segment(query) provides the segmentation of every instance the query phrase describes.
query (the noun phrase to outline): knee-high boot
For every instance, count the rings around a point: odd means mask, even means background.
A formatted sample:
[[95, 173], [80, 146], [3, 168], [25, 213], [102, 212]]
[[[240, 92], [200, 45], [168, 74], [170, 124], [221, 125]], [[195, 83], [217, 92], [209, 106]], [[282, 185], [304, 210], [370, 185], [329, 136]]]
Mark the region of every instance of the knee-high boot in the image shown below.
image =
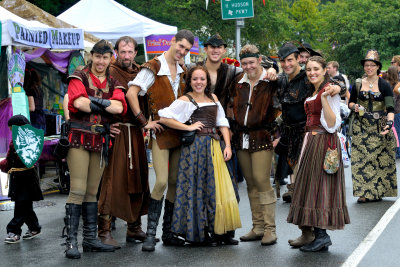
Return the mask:
[[263, 192], [259, 192], [260, 202], [261, 207], [263, 212], [264, 224], [264, 233], [263, 237], [261, 241], [261, 245], [271, 245], [276, 243], [277, 239], [276, 233], [275, 214], [276, 198], [273, 190], [269, 190], [271, 191]]
[[117, 249], [121, 248], [121, 246], [113, 237], [111, 233], [112, 216], [103, 214], [99, 214], [101, 215], [98, 215], [98, 236], [103, 244], [114, 246], [116, 250]]
[[163, 200], [164, 197], [161, 198], [161, 200], [156, 200], [150, 197], [149, 207], [148, 212], [148, 216], [147, 227], [146, 238], [143, 243], [142, 247], [142, 251], [153, 251], [155, 250], [156, 240], [156, 232], [161, 212]]
[[248, 241], [252, 241], [261, 240], [264, 234], [264, 226], [263, 215], [260, 204], [258, 192], [254, 191], [255, 190], [251, 191], [248, 189], [248, 193], [250, 205], [252, 216], [253, 227], [250, 231], [250, 232], [245, 235], [240, 237], [240, 240], [244, 242]]
[[64, 219], [65, 224], [65, 228], [67, 232], [66, 247], [65, 253], [67, 258], [74, 259], [78, 259], [82, 256], [81, 255], [78, 249], [77, 236], [77, 235], [82, 208], [82, 205], [73, 204], [68, 202], [65, 206], [66, 210], [66, 215]]
[[174, 207], [174, 203], [171, 202], [166, 199], [165, 200], [164, 212], [163, 221], [163, 229], [162, 240], [164, 245], [171, 246], [183, 246], [185, 243], [185, 241], [176, 236], [171, 230], [173, 213]]
[[328, 247], [333, 244], [332, 243], [329, 235], [327, 234], [325, 229], [314, 227], [314, 231], [315, 237], [314, 241], [307, 245], [301, 247], [300, 250], [304, 252], [314, 252], [328, 250]]
[[83, 240], [82, 244], [84, 252], [111, 252], [115, 251], [114, 246], [104, 244], [100, 242], [97, 238], [97, 219], [98, 209], [97, 202], [84, 202], [82, 205], [83, 229]]
[[299, 248], [303, 246], [311, 243], [315, 238], [313, 231], [311, 226], [299, 226], [299, 228], [302, 232], [301, 236], [294, 240], [290, 240], [288, 241], [290, 245], [291, 246], [295, 248]]
[[141, 217], [137, 217], [139, 218], [134, 222], [132, 223], [128, 223], [128, 225], [126, 237], [126, 241], [129, 242], [134, 242], [138, 241], [143, 242], [146, 238], [146, 233], [143, 232], [141, 226]]

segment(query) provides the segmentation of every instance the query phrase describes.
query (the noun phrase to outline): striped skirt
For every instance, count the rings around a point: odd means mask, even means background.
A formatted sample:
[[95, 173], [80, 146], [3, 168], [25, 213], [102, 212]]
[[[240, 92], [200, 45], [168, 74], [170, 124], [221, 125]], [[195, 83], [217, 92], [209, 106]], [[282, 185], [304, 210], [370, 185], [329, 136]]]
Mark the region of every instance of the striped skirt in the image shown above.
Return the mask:
[[[346, 204], [345, 187], [345, 180], [339, 139], [336, 134], [318, 134], [314, 135], [308, 132], [305, 137], [299, 163], [299, 169], [296, 178], [294, 191], [287, 221], [296, 225], [305, 226], [311, 226], [331, 230], [344, 228], [345, 224], [349, 224], [350, 220]], [[323, 169], [324, 158], [328, 147], [328, 140], [331, 140], [331, 144], [339, 149], [340, 168], [335, 174], [327, 174]]]

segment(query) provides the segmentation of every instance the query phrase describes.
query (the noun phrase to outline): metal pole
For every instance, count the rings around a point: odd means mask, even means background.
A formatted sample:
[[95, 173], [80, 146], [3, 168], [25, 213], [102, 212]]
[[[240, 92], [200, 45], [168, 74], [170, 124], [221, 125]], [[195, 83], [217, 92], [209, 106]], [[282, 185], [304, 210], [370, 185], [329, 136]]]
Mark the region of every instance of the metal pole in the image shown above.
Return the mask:
[[241, 49], [240, 38], [240, 31], [241, 25], [240, 27], [240, 22], [238, 22], [242, 19], [236, 19], [236, 50], [235, 52], [236, 58], [239, 62], [239, 53]]
[[145, 62], [149, 61], [148, 60], [147, 52], [146, 45], [146, 39], [147, 38], [143, 37], [143, 41], [144, 49]]

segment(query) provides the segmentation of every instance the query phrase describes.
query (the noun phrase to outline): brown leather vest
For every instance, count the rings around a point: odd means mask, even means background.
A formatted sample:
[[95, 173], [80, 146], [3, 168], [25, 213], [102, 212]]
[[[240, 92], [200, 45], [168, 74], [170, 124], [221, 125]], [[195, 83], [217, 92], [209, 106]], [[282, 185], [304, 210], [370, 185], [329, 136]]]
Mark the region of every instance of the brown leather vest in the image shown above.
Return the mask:
[[[270, 124], [274, 121], [277, 113], [273, 106], [273, 97], [276, 92], [277, 88], [276, 82], [259, 81], [259, 82], [253, 89], [250, 101], [249, 102], [250, 84], [245, 82], [241, 84], [237, 83], [243, 78], [244, 74], [240, 74], [236, 79], [236, 82], [233, 94], [233, 111], [235, 122], [238, 126], [234, 134], [233, 141], [236, 149], [242, 149], [243, 139], [243, 133], [249, 133], [249, 152], [254, 152], [272, 149], [272, 144], [271, 133], [269, 131]], [[244, 121], [248, 105], [250, 106], [248, 113], [246, 126], [244, 125]]]
[[[87, 69], [85, 69], [80, 71], [76, 71], [68, 77], [68, 79], [75, 78], [80, 80], [83, 84], [89, 97], [90, 96], [106, 99], [110, 99], [112, 96], [115, 89], [116, 88], [122, 89], [124, 92], [124, 88], [117, 83], [113, 78], [109, 81], [104, 89], [100, 89], [94, 86], [93, 82]], [[69, 133], [69, 138], [71, 145], [71, 147], [78, 148], [82, 145], [85, 149], [91, 151], [100, 152], [102, 147], [103, 138], [98, 134], [85, 131], [77, 129], [71, 129]], [[112, 115], [104, 115], [89, 113], [80, 111], [76, 112], [70, 112], [70, 122], [81, 122], [85, 125], [100, 124], [100, 125], [112, 122]]]
[[[143, 64], [140, 68], [146, 68], [152, 71], [155, 76], [155, 81], [153, 85], [149, 88], [147, 92], [149, 105], [149, 112], [153, 120], [159, 120], [160, 118], [158, 114], [159, 110], [164, 108], [170, 106], [174, 100], [176, 100], [173, 89], [169, 80], [166, 75], [162, 76], [156, 76], [160, 69], [161, 64], [157, 57]], [[180, 132], [176, 130], [168, 128], [164, 126], [164, 131], [160, 133], [156, 133], [156, 139], [158, 146], [162, 149], [168, 149], [180, 146], [181, 145], [180, 136]], [[184, 81], [184, 77], [186, 70], [183, 66], [184, 70], [180, 75], [180, 82], [178, 90], [178, 97], [182, 96], [184, 89], [185, 85]]]

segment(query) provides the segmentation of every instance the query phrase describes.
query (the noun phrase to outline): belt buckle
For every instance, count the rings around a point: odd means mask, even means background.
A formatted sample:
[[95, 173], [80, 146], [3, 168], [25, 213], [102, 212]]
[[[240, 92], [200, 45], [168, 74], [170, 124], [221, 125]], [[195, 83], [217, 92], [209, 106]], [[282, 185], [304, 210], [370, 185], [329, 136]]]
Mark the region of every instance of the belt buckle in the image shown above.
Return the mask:
[[92, 125], [91, 126], [91, 131], [92, 133], [96, 133], [96, 127], [102, 127], [102, 125], [96, 124]]
[[373, 115], [374, 120], [375, 119], [379, 119], [380, 118], [380, 114], [378, 112], [374, 112]]

